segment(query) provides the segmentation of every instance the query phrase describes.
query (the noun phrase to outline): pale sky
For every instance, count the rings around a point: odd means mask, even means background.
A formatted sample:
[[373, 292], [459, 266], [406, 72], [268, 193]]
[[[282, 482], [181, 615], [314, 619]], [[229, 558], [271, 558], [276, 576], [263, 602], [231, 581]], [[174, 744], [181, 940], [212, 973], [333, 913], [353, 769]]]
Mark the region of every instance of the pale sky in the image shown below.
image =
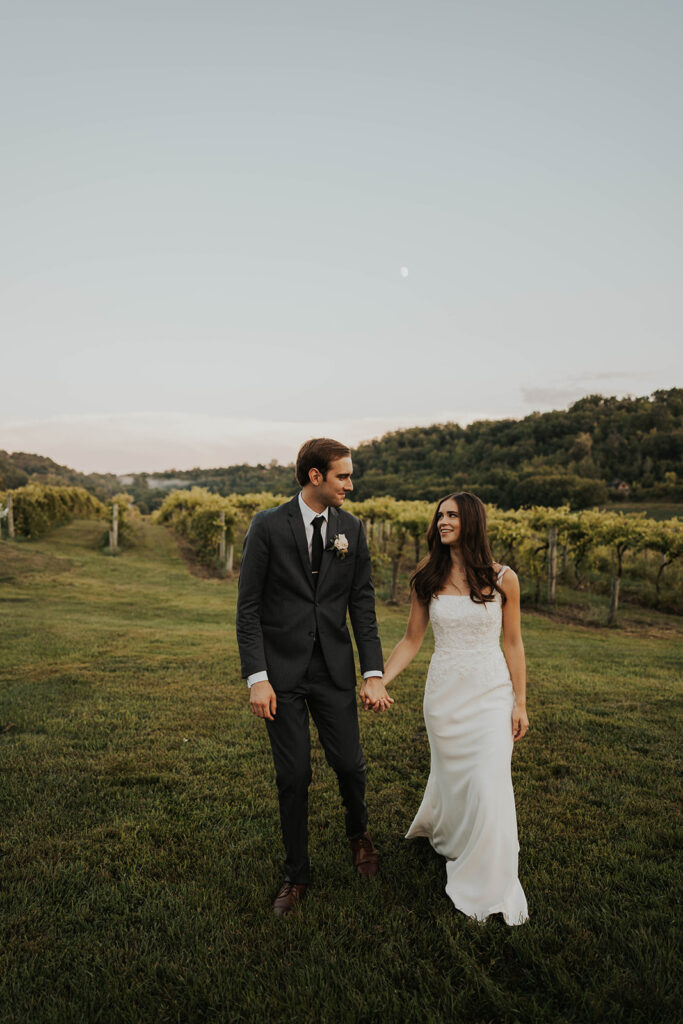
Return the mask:
[[1, 114], [0, 449], [35, 451], [82, 470], [122, 472], [293, 459], [301, 439], [324, 432], [353, 444], [399, 426], [513, 416], [564, 406], [586, 393], [641, 394], [681, 384], [683, 149], [680, 121], [683, 6], [676, 0], [447, 0], [348, 2], [257, 0], [120, 0], [116, 3], [29, 0], [4, 7], [0, 37]]

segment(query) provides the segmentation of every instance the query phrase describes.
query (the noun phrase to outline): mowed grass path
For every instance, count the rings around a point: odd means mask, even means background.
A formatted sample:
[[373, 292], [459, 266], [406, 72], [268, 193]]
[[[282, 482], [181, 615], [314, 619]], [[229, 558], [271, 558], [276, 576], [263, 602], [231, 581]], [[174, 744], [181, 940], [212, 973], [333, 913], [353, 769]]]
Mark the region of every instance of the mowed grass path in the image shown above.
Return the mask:
[[[420, 706], [431, 644], [393, 689], [397, 702], [389, 714], [362, 716], [372, 833], [383, 857], [379, 880], [363, 885], [352, 872], [334, 780], [316, 743], [311, 798], [311, 844], [316, 880], [300, 915], [274, 920], [268, 910], [281, 876], [281, 848], [272, 763], [265, 728], [249, 714], [234, 638], [236, 583], [192, 577], [163, 529], [144, 525], [139, 546], [111, 559], [97, 549], [102, 524], [82, 522], [65, 526], [38, 543], [0, 543], [1, 684], [0, 689], [0, 1022], [167, 1022], [242, 1021], [345, 1022], [438, 1021], [497, 1022], [674, 1021], [677, 1013], [674, 907], [680, 881], [674, 863], [679, 799], [674, 763], [680, 640], [563, 625], [526, 615], [531, 733], [515, 752], [513, 767], [521, 840], [520, 873], [532, 913], [528, 925], [510, 929], [497, 919], [478, 925], [455, 911], [444, 893], [445, 865], [424, 840], [406, 842], [402, 837], [419, 803], [430, 761]], [[403, 632], [406, 609], [378, 608], [386, 652]]]

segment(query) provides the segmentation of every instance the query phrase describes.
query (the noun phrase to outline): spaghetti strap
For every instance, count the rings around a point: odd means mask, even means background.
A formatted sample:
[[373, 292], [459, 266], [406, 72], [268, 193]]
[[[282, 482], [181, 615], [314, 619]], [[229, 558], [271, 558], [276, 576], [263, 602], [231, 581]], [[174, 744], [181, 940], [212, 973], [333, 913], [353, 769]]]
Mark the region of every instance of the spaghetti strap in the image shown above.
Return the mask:
[[509, 568], [509, 566], [505, 565], [503, 565], [500, 570], [498, 574], [497, 580], [499, 583], [504, 574]]

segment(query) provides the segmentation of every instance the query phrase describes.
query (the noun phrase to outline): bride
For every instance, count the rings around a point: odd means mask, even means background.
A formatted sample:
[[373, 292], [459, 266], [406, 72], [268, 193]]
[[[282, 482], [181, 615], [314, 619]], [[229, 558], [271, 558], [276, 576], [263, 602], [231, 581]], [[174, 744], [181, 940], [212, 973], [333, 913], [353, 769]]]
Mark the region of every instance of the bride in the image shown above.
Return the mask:
[[[525, 688], [525, 660], [520, 625], [520, 594], [518, 578], [512, 570], [493, 561], [486, 532], [486, 513], [481, 501], [468, 491], [449, 495], [439, 502], [427, 534], [429, 553], [411, 578], [412, 602], [406, 633], [388, 658], [384, 678], [385, 686], [415, 658], [431, 619], [435, 642], [426, 682], [424, 712], [431, 753], [431, 769], [422, 802], [406, 837], [427, 836], [435, 850], [446, 858], [447, 881], [446, 892], [458, 909], [479, 921], [500, 912], [508, 925], [524, 924], [528, 917], [527, 902], [518, 878], [518, 834], [511, 771], [512, 742], [522, 739], [528, 730]], [[504, 654], [499, 648], [502, 623]]]

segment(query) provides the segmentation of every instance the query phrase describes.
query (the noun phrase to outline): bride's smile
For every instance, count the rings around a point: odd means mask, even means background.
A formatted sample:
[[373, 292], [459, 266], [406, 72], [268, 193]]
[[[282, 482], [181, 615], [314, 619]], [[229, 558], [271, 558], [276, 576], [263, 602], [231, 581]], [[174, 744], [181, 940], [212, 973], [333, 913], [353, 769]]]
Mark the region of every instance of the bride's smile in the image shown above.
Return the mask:
[[460, 518], [457, 503], [450, 498], [442, 503], [437, 514], [437, 529], [442, 543], [453, 544], [459, 539], [460, 531]]

